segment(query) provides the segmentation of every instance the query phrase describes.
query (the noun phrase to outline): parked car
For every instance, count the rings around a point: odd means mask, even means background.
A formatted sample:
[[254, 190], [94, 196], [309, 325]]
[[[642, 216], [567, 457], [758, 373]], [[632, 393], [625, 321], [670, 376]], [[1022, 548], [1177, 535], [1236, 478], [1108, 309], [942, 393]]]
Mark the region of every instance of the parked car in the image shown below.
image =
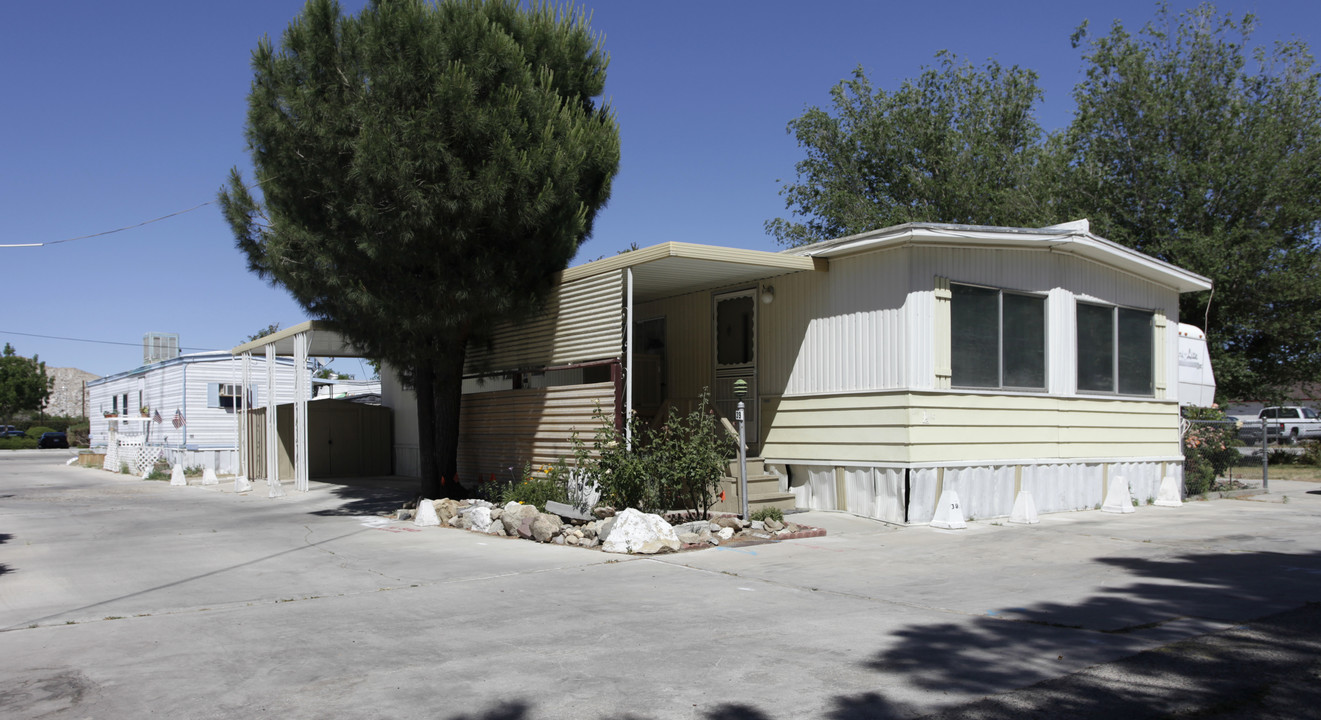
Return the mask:
[[23, 438], [27, 437], [24, 431], [15, 429], [11, 427], [7, 430], [6, 430], [0, 437], [9, 438]]
[[38, 448], [69, 448], [66, 433], [62, 432], [48, 432], [43, 434], [38, 440]]
[[1240, 430], [1240, 437], [1248, 445], [1254, 445], [1261, 439], [1263, 426], [1260, 421], [1264, 420], [1267, 439], [1285, 444], [1291, 444], [1303, 439], [1321, 439], [1321, 414], [1309, 407], [1287, 406], [1283, 407], [1268, 407], [1261, 410], [1257, 419], [1246, 419]]

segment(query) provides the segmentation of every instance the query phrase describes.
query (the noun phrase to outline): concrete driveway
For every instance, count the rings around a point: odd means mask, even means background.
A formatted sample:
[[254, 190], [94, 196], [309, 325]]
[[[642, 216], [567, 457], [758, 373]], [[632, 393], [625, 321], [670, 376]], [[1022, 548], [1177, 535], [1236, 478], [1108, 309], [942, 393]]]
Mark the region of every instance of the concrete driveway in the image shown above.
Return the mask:
[[1141, 507], [1122, 517], [1094, 511], [1049, 515], [1032, 527], [980, 521], [963, 531], [893, 527], [836, 513], [803, 513], [796, 520], [828, 529], [826, 538], [639, 558], [384, 521], [374, 514], [398, 505], [399, 492], [313, 483], [312, 492], [271, 500], [261, 491], [237, 496], [230, 485], [182, 488], [62, 464], [65, 452], [0, 453], [0, 717], [59, 718], [377, 717], [524, 720], [535, 718], [879, 718], [890, 717], [1157, 716], [1198, 708], [1207, 718], [1313, 711], [1321, 641], [1316, 603], [1321, 600], [1321, 485], [1273, 481], [1269, 497], [1189, 503], [1180, 508]]

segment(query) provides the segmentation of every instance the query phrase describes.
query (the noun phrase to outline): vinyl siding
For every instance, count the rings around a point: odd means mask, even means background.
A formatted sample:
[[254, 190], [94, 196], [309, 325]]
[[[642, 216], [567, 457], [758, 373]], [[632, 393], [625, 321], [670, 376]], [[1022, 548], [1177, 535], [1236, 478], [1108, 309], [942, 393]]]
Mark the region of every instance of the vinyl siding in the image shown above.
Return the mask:
[[472, 394], [463, 396], [460, 419], [459, 457], [458, 464], [460, 477], [465, 483], [489, 478], [493, 474], [504, 481], [521, 473], [526, 464], [538, 469], [573, 455], [572, 435], [576, 430], [581, 440], [590, 445], [598, 424], [594, 414], [599, 407], [613, 423], [614, 383], [600, 383]]

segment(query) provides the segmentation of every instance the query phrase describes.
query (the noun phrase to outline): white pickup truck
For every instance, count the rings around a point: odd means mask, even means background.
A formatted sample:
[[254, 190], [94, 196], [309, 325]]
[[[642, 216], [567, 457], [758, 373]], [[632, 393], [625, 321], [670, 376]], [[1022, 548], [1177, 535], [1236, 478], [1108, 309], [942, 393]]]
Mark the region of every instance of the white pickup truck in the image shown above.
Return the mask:
[[1309, 407], [1291, 406], [1268, 407], [1261, 410], [1257, 419], [1245, 419], [1240, 431], [1240, 436], [1247, 445], [1254, 445], [1260, 440], [1262, 433], [1261, 420], [1266, 420], [1266, 433], [1269, 440], [1290, 444], [1305, 439], [1321, 439], [1321, 414]]

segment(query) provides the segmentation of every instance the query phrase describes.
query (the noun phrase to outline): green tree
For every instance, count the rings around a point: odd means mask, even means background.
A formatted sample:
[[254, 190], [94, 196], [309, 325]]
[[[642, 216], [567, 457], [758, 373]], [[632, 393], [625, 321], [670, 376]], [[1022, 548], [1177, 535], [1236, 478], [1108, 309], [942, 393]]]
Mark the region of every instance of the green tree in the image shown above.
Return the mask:
[[31, 358], [19, 356], [10, 344], [6, 343], [0, 356], [0, 418], [4, 419], [6, 424], [10, 424], [15, 413], [22, 412], [38, 412], [45, 406], [50, 394], [53, 380], [47, 376], [45, 363], [39, 361], [35, 355]]
[[284, 34], [279, 50], [264, 38], [253, 55], [254, 76], [247, 119], [247, 135], [261, 201], [248, 192], [236, 168], [219, 196], [222, 208], [253, 271], [288, 290], [313, 317], [326, 320], [369, 356], [389, 362], [417, 392], [424, 496], [436, 497], [457, 487], [440, 481], [456, 475], [459, 407], [466, 349], [499, 323], [530, 315], [541, 306], [556, 272], [564, 268], [590, 233], [595, 215], [606, 201], [619, 158], [618, 128], [611, 110], [600, 102], [608, 59], [582, 11], [559, 11], [539, 2], [524, 10], [516, 0], [445, 0], [434, 5], [417, 0], [374, 0], [358, 16], [345, 16], [333, 0], [311, 0]]
[[1107, 36], [1090, 39], [1084, 23], [1073, 40], [1085, 46], [1086, 75], [1074, 91], [1077, 109], [1066, 138], [1072, 170], [1065, 198], [1074, 215], [1090, 217], [1097, 234], [1212, 278], [1215, 291], [1183, 296], [1180, 317], [1205, 327], [1221, 395], [1233, 399], [1265, 399], [1280, 395], [1289, 385], [1321, 378], [1321, 296], [1313, 282], [1321, 272], [1319, 198], [1321, 194], [1321, 95], [1307, 46], [1296, 39], [1250, 53], [1247, 46], [1255, 20], [1249, 15], [1238, 22], [1205, 4], [1173, 18], [1165, 7], [1136, 37], [1116, 21]]
[[271, 324], [255, 333], [246, 337], [246, 341], [251, 342], [268, 336], [274, 334], [280, 330], [280, 323], [276, 322]]
[[1042, 97], [1035, 72], [990, 61], [980, 70], [943, 51], [936, 56], [940, 67], [927, 69], [915, 80], [905, 80], [895, 92], [874, 88], [859, 66], [853, 77], [831, 88], [833, 113], [813, 106], [787, 126], [808, 156], [796, 164], [797, 180], [782, 187], [787, 209], [802, 220], [772, 219], [765, 227], [783, 245], [796, 246], [907, 222], [941, 222], [996, 225], [1037, 226], [1058, 221], [1050, 204], [1051, 160], [1032, 109]]

